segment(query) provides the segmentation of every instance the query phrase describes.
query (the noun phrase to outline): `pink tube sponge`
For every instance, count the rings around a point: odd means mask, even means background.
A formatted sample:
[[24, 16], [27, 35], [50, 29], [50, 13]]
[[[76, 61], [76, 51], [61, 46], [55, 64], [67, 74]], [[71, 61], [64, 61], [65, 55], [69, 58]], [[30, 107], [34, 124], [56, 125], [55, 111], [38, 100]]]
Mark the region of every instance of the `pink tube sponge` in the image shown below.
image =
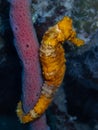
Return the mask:
[[22, 86], [23, 84], [22, 91], [22, 96], [23, 108], [26, 113], [29, 112], [30, 109], [33, 108], [37, 101], [39, 97], [42, 84], [42, 80], [40, 67], [39, 62], [39, 56], [38, 52], [39, 47], [37, 39], [35, 33], [32, 23], [30, 11], [30, 0], [12, 0], [10, 1], [11, 3], [10, 18], [11, 24], [15, 38], [15, 45], [18, 53], [23, 65], [23, 69]]
[[[20, 58], [22, 62], [23, 67], [22, 88], [22, 99], [24, 112], [27, 113], [29, 112], [31, 108], [33, 108], [39, 98], [39, 96], [41, 91], [42, 81], [43, 83], [42, 79], [40, 67], [39, 60], [39, 45], [36, 37], [34, 28], [33, 27], [30, 11], [30, 8], [31, 0], [9, 0], [10, 4], [11, 2], [10, 16], [10, 20], [12, 29], [14, 34], [15, 40], [15, 45]], [[31, 121], [30, 126], [30, 130], [49, 130], [49, 128], [47, 125], [45, 115], [44, 115], [39, 118], [39, 119], [32, 123]]]

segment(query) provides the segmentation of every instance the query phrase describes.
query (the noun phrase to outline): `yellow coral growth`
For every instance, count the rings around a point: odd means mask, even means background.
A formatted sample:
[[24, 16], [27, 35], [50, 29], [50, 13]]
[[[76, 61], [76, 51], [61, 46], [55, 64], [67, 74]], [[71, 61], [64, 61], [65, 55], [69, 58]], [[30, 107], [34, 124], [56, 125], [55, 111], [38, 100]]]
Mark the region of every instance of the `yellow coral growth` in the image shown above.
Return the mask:
[[21, 122], [24, 123], [26, 123], [34, 120], [43, 114], [48, 107], [51, 102], [53, 98], [53, 96], [57, 89], [60, 85], [62, 82], [66, 68], [65, 62], [66, 62], [64, 50], [62, 44], [65, 41], [70, 41], [74, 44], [78, 46], [83, 45], [84, 43], [84, 41], [80, 39], [76, 38], [76, 33], [74, 29], [73, 31], [72, 25], [72, 21], [69, 17], [65, 17], [54, 26], [48, 29], [48, 30], [44, 35], [41, 43], [40, 52], [40, 59], [42, 67], [43, 75], [45, 82], [42, 87], [41, 94], [38, 101], [34, 107], [34, 108], [31, 109], [29, 113], [25, 114], [24, 113], [22, 109], [22, 104], [20, 103], [18, 104], [17, 113], [18, 117], [19, 117]]

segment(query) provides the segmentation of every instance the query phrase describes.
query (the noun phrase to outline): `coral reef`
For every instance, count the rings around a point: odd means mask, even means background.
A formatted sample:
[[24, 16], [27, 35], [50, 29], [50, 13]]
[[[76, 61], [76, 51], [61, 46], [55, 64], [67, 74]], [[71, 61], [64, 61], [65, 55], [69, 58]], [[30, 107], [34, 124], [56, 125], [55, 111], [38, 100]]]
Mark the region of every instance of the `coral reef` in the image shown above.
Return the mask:
[[[98, 85], [97, 70], [98, 62], [97, 57], [98, 48], [96, 44], [98, 37], [98, 32], [94, 33], [98, 26], [97, 22], [98, 16], [98, 7], [97, 9], [98, 1], [96, 0], [93, 1], [89, 0], [84, 1], [82, 0], [61, 0], [63, 1], [57, 0], [56, 1], [50, 0], [32, 0], [32, 4], [31, 15], [38, 36], [38, 40], [41, 41], [43, 35], [47, 28], [54, 25], [55, 23], [66, 15], [71, 16], [73, 20], [73, 24], [78, 33], [78, 36], [87, 41], [92, 40], [92, 45], [90, 44], [79, 49], [78, 49], [71, 44], [69, 42], [63, 45], [66, 52], [67, 62], [67, 69], [63, 83], [61, 86], [48, 110], [49, 113], [47, 117], [49, 126], [50, 125], [53, 130], [61, 130], [59, 129], [66, 130], [73, 129], [73, 125], [70, 129], [71, 124], [67, 123], [74, 119], [75, 119], [74, 125], [77, 130], [94, 130], [98, 129], [97, 119], [98, 119], [97, 109], [98, 103], [98, 90], [97, 92]], [[15, 109], [16, 111], [16, 105], [20, 98], [21, 92], [21, 62], [17, 55], [15, 48], [13, 44], [13, 36], [12, 31], [9, 24], [9, 10], [10, 4], [5, 0], [0, 0], [0, 46], [1, 47], [0, 52], [0, 89], [1, 87], [0, 94], [0, 127], [2, 130], [9, 129], [18, 129], [25, 130], [27, 125], [21, 125], [16, 116]], [[30, 124], [30, 127], [38, 126], [38, 123], [42, 120], [36, 120], [36, 126], [34, 123]], [[77, 117], [75, 118], [69, 116], [67, 119], [66, 115], [69, 113], [73, 116]], [[93, 40], [92, 34], [97, 37]], [[68, 105], [68, 113], [66, 109]], [[91, 123], [87, 124], [88, 120]], [[67, 96], [67, 102], [65, 101]], [[86, 123], [83, 122], [85, 119]], [[59, 90], [62, 89], [62, 91]], [[12, 0], [7, 0], [10, 1]]]
[[72, 115], [73, 116], [77, 116], [77, 120], [75, 121], [81, 121], [82, 123], [85, 122], [86, 126], [88, 123], [91, 130], [96, 130], [96, 128], [98, 120], [98, 95], [97, 97], [98, 93], [98, 31], [96, 31], [93, 35], [89, 43], [79, 49], [74, 49], [70, 51], [72, 52], [67, 53], [67, 69], [65, 79], [66, 86], [64, 87], [66, 92], [67, 103], [68, 109], [68, 113]]

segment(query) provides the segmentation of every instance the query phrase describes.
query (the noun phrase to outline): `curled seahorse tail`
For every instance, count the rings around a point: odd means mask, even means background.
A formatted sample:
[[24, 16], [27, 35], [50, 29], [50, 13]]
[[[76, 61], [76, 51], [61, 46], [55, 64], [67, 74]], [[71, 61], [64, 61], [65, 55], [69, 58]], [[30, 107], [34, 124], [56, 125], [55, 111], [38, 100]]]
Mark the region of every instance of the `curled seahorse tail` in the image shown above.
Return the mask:
[[18, 104], [17, 103], [17, 108], [16, 112], [18, 117], [19, 118], [21, 123], [27, 123], [31, 121], [32, 121], [32, 117], [31, 117], [30, 113], [25, 114], [23, 111], [22, 106], [22, 102], [20, 100]]

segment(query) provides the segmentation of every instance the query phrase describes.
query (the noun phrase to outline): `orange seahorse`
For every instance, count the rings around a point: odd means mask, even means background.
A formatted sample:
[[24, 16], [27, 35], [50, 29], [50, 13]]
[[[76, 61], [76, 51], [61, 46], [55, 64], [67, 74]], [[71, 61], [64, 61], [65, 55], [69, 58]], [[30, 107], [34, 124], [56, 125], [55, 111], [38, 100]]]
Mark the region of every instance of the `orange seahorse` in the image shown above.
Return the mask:
[[17, 109], [17, 114], [20, 119], [20, 120], [22, 123], [26, 123], [34, 120], [41, 116], [45, 111], [46, 110], [53, 99], [55, 93], [62, 82], [65, 73], [66, 67], [66, 62], [64, 50], [62, 44], [66, 41], [70, 41], [77, 46], [80, 46], [84, 44], [84, 41], [76, 37], [76, 33], [72, 26], [72, 19], [66, 16], [55, 25], [54, 26], [49, 28], [44, 35], [42, 41], [41, 40], [40, 53], [40, 59], [42, 67], [44, 82], [42, 88], [40, 97], [38, 100], [38, 101], [32, 110], [29, 111], [29, 113], [25, 114], [22, 109], [22, 105], [21, 100], [18, 104]]

